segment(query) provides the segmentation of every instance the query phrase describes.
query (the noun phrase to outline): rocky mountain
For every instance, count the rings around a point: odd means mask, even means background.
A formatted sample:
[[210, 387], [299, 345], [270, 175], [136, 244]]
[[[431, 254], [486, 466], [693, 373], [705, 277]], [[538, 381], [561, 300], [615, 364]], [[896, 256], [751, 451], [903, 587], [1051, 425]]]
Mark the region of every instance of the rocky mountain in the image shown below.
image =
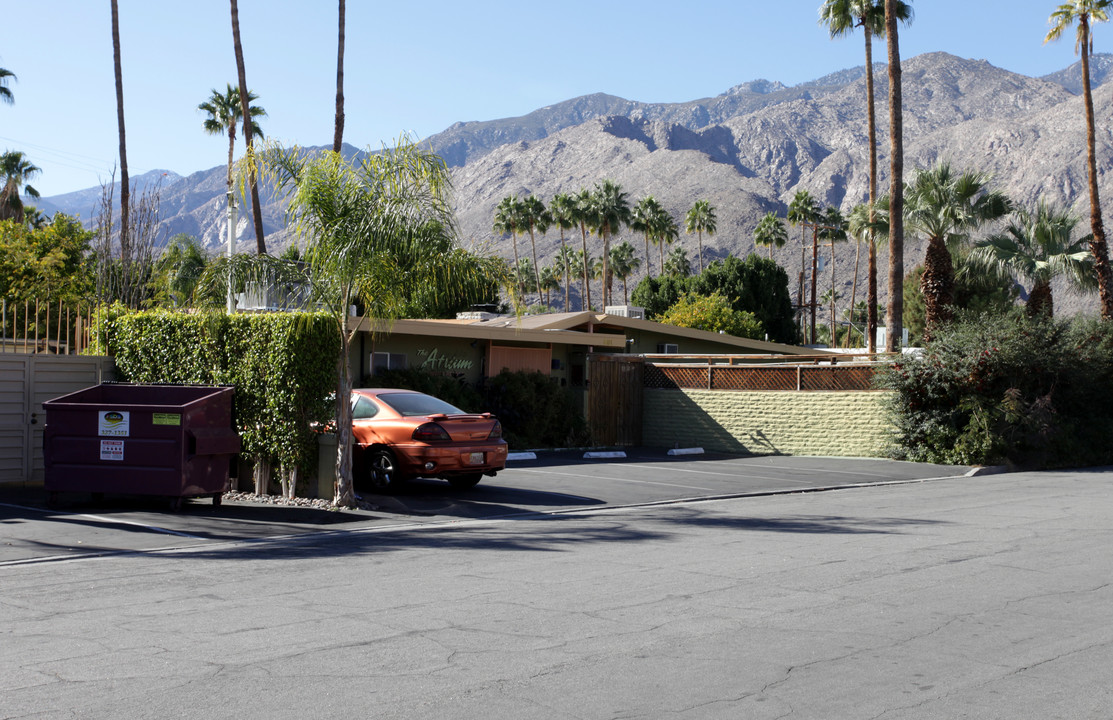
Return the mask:
[[[495, 237], [491, 230], [493, 208], [506, 194], [534, 194], [548, 201], [556, 193], [578, 191], [608, 177], [619, 183], [633, 201], [652, 193], [682, 224], [684, 214], [697, 199], [708, 199], [718, 215], [718, 233], [704, 240], [704, 263], [725, 255], [753, 252], [752, 232], [759, 218], [771, 209], [783, 215], [794, 192], [805, 188], [823, 202], [847, 210], [867, 198], [868, 176], [864, 67], [837, 72], [793, 87], [763, 80], [742, 83], [717, 96], [683, 103], [648, 104], [597, 93], [542, 108], [522, 117], [456, 124], [424, 140], [448, 162], [454, 179], [460, 231], [465, 245], [511, 257], [511, 239]], [[996, 186], [1021, 203], [1030, 204], [1041, 198], [1070, 206], [1086, 217], [1084, 132], [1078, 64], [1039, 79], [1020, 75], [980, 61], [933, 52], [904, 60], [903, 89], [906, 176], [943, 158], [959, 169], [971, 168], [991, 172]], [[166, 236], [182, 231], [198, 237], [209, 249], [221, 246], [226, 229], [223, 165], [163, 184], [160, 194]], [[1113, 116], [1113, 84], [1099, 85], [1113, 65], [1113, 56], [1099, 55], [1092, 59], [1099, 144], [1104, 198], [1113, 197], [1113, 141], [1107, 119]], [[887, 187], [888, 117], [885, 66], [876, 65], [880, 187]], [[275, 251], [291, 240], [282, 226], [283, 208], [264, 192], [268, 247]], [[790, 229], [790, 244], [773, 254], [794, 276], [800, 261], [799, 235]], [[854, 262], [854, 246], [836, 249], [836, 276], [840, 285], [848, 285]], [[553, 229], [538, 238], [538, 253], [545, 264], [561, 244], [559, 232]], [[246, 209], [239, 217], [241, 247], [253, 244], [253, 231]], [[907, 268], [922, 260], [922, 248], [910, 237], [905, 248]], [[699, 262], [693, 236], [680, 236], [694, 264]], [[620, 237], [643, 249], [642, 238], [627, 230]], [[71, 206], [60, 197], [46, 199], [60, 208]], [[654, 273], [659, 269], [659, 257], [651, 258]]]

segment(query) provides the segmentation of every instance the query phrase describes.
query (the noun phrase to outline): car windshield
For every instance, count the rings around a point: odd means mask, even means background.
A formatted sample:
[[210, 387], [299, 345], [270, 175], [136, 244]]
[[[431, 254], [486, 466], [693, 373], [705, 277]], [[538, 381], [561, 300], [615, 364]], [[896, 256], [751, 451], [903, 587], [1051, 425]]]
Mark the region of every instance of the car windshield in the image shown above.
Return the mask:
[[437, 414], [464, 414], [463, 411], [437, 398], [428, 395], [413, 393], [393, 393], [389, 394], [379, 394], [379, 399], [401, 415], [406, 416], [419, 416]]

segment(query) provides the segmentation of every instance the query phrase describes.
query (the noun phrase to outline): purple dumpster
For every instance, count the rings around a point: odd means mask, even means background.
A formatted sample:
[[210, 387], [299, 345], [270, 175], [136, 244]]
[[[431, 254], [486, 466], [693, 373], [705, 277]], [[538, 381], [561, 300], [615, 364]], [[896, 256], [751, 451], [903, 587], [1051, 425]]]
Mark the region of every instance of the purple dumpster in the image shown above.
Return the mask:
[[45, 487], [53, 503], [60, 492], [113, 493], [164, 496], [170, 499], [172, 510], [180, 509], [183, 498], [209, 496], [217, 506], [228, 484], [230, 457], [240, 451], [240, 439], [232, 425], [232, 387], [116, 384], [108, 383], [74, 392], [43, 403], [46, 414], [44, 433]]

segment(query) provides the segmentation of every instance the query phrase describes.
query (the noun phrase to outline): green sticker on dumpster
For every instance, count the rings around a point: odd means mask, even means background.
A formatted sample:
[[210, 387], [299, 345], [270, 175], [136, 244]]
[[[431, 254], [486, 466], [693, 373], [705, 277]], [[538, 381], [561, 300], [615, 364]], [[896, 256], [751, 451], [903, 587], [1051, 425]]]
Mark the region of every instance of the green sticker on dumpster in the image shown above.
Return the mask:
[[163, 425], [180, 426], [181, 422], [181, 414], [175, 413], [153, 413], [153, 425]]

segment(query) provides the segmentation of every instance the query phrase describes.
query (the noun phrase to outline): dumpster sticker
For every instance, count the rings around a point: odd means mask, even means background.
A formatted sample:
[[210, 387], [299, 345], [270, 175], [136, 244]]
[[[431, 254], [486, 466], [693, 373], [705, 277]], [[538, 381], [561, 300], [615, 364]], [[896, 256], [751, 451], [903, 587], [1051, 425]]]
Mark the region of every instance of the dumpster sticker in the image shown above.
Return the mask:
[[181, 413], [153, 413], [152, 422], [154, 425], [181, 426]]
[[100, 451], [100, 459], [111, 461], [124, 461], [124, 441], [120, 440], [101, 440]]
[[130, 414], [128, 411], [99, 411], [99, 436], [120, 436], [125, 437], [129, 436]]

